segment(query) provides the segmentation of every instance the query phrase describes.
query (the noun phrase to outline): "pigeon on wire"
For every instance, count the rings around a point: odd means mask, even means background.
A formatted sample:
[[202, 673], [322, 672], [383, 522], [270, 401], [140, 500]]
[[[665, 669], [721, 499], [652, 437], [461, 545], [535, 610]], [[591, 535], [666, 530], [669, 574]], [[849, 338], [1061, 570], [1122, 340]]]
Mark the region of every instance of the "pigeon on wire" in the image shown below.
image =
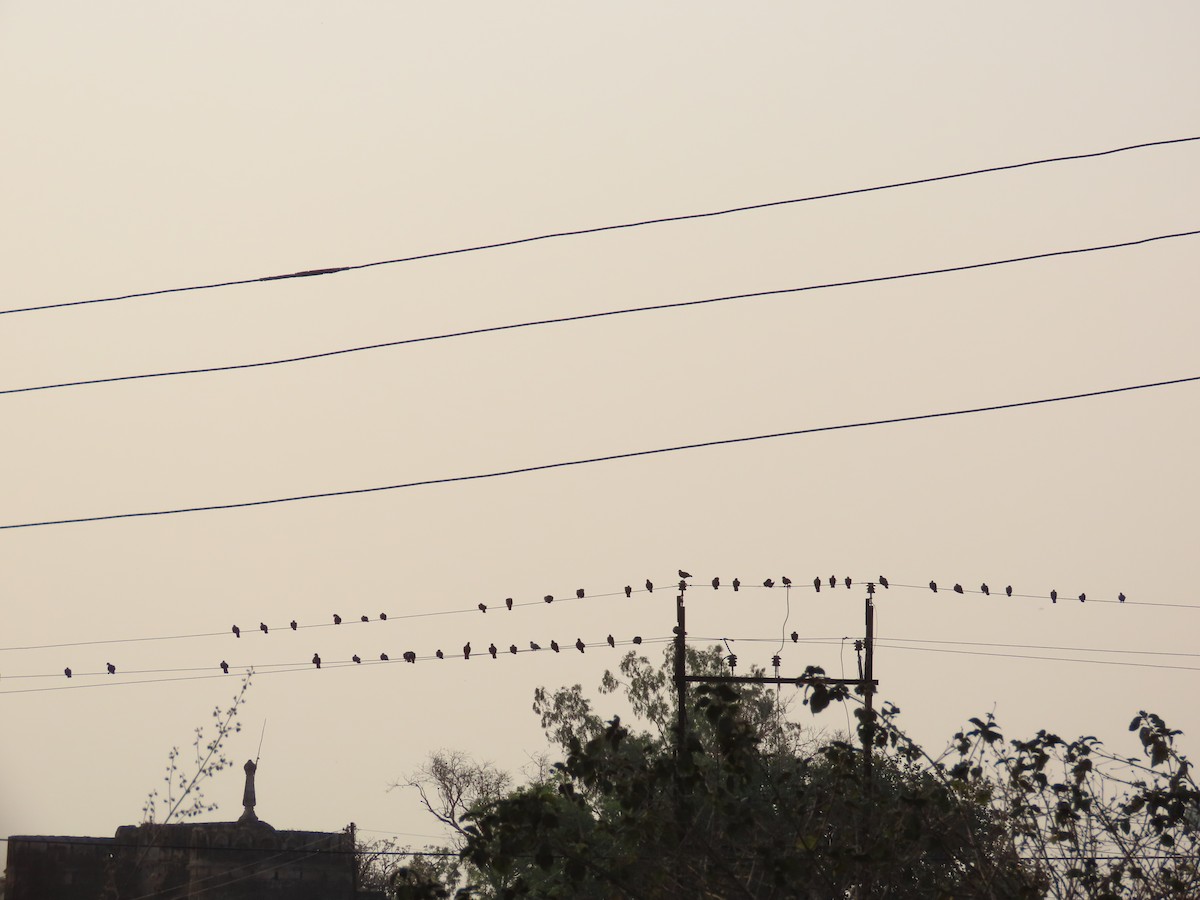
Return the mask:
[[880, 574], [879, 579], [880, 585], [885, 589], [889, 589], [889, 584], [888, 579], [884, 576]]
[[990, 596], [990, 591], [988, 586], [986, 583], [982, 583], [980, 588], [981, 592], [986, 596]]
[[794, 643], [798, 642], [799, 635], [797, 631], [793, 631], [790, 636]]
[[478, 604], [478, 609], [483, 613], [487, 612], [487, 605], [482, 602]]
[[334, 613], [333, 618], [333, 623], [336, 625], [340, 625], [342, 621], [340, 615]]
[[444, 652], [440, 649], [435, 650], [435, 655], [437, 659], [444, 659]]
[[510, 598], [506, 598], [505, 602], [507, 610], [511, 611], [513, 607], [513, 598], [509, 597]]
[[789, 587], [793, 584], [790, 578], [784, 575], [781, 579], [781, 583], [786, 587]]
[[964, 590], [960, 583], [956, 583], [953, 587], [954, 592], [959, 594], [963, 594]]
[[583, 588], [578, 588], [576, 591], [576, 595], [577, 599], [583, 599], [585, 595], [585, 592]]
[[1050, 596], [1053, 604], [1057, 602], [1057, 590], [1052, 589], [1050, 593]]
[[683, 580], [688, 579], [693, 577], [691, 574], [679, 568], [678, 573], [678, 577]]
[[558, 653], [560, 652], [560, 648], [556, 641], [552, 639], [550, 646], [553, 652]]
[[296, 620], [293, 620], [289, 623], [291, 630], [296, 631], [298, 627], [298, 622], [297, 624]]
[[1086, 595], [1085, 593], [1081, 593], [1078, 598], [1078, 600], [1082, 603], [1086, 601]]
[[931, 580], [929, 584], [930, 590], [936, 593], [938, 589], [935, 581]]
[[64, 673], [65, 677], [69, 679], [72, 678], [72, 670], [68, 667], [64, 669]]
[[106, 664], [108, 674], [112, 675], [116, 673], [116, 669], [115, 665], [111, 663]]
[[509, 648], [510, 653], [514, 655], [518, 654], [518, 649], [516, 645], [512, 644]]
[[829, 583], [830, 588], [835, 588], [837, 584], [836, 576], [830, 576]]
[[228, 674], [229, 670], [229, 665], [226, 661], [222, 660], [220, 664], [220, 668], [221, 668], [224, 674]]
[[537, 651], [541, 649], [540, 645], [535, 642], [531, 641], [530, 644], [530, 650]]
[[416, 660], [416, 655], [414, 651], [405, 651], [402, 655], [403, 660], [407, 663], [415, 664]]
[[469, 642], [464, 645], [463, 649], [463, 653], [464, 659], [469, 660], [471, 652], [471, 646]]
[[740, 579], [735, 577], [733, 580], [732, 585], [734, 592], [738, 592], [741, 584]]
[[714, 590], [719, 589], [720, 581], [719, 577], [713, 577], [711, 584]]
[[240, 638], [240, 628], [235, 624], [232, 628], [232, 632], [236, 638]]
[[584, 653], [585, 649], [585, 645], [581, 638], [578, 638], [575, 644], [576, 648], [580, 653]]
[[767, 588], [773, 588], [776, 582], [769, 578], [763, 581], [763, 586]]
[[1012, 597], [1013, 590], [1011, 585], [1007, 585], [1005, 589], [1006, 595], [1008, 597]]
[[497, 659], [497, 648], [495, 644], [491, 643], [488, 648], [488, 651], [493, 659]]
[[385, 653], [381, 653], [380, 656], [380, 660], [383, 661], [389, 661], [389, 656]]
[[264, 623], [260, 622], [260, 626], [259, 627], [261, 631], [265, 634], [269, 634], [268, 626]]
[[647, 592], [653, 592], [653, 585], [650, 579], [646, 579], [645, 585]]
[[318, 654], [315, 652], [312, 658], [312, 662], [317, 669], [321, 669], [321, 660]]
[[813, 580], [814, 587], [816, 592], [820, 593], [822, 583], [820, 578], [818, 577]]
[[631, 597], [632, 588], [630, 585], [626, 585], [624, 589], [625, 596], [628, 598]]
[[548, 594], [543, 597], [545, 603], [549, 604], [553, 602], [553, 595]]
[[382, 621], [386, 621], [387, 619], [387, 614], [383, 612], [382, 611], [379, 615], [379, 619]]
[[607, 642], [611, 648], [615, 648], [615, 640], [612, 634], [607, 635]]
[[369, 621], [369, 617], [366, 615], [361, 615], [360, 617], [360, 621], [364, 623], [370, 622]]
[[852, 582], [851, 578], [848, 575], [844, 580], [845, 588], [850, 589]]
[[1126, 597], [1122, 591], [1118, 596], [1118, 599], [1120, 603], [1124, 603], [1126, 601]]
[[639, 646], [642, 642], [642, 638], [639, 636], [633, 636], [632, 643]]
[[356, 654], [352, 656], [352, 661], [356, 664], [361, 664], [361, 658]]

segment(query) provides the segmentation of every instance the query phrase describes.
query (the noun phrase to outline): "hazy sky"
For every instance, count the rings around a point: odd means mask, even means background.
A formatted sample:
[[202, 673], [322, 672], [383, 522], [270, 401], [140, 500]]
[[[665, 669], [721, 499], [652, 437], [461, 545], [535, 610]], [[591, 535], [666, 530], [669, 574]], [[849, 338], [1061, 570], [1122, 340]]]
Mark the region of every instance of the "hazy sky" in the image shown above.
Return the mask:
[[[385, 789], [439, 747], [456, 748], [516, 769], [544, 745], [529, 702], [536, 685], [595, 684], [620, 657], [603, 640], [671, 635], [672, 592], [619, 594], [624, 584], [669, 583], [680, 566], [701, 582], [839, 576], [943, 587], [880, 594], [876, 676], [916, 737], [939, 747], [967, 717], [994, 710], [1006, 732], [1093, 733], [1126, 750], [1128, 718], [1144, 708], [1199, 736], [1196, 559], [1200, 383], [1069, 403], [724, 446], [486, 480], [251, 508], [0, 531], [0, 834], [108, 834], [136, 820], [168, 757], [237, 687], [216, 665], [260, 667], [230, 756], [253, 757], [265, 719], [257, 813], [277, 827], [439, 833], [410, 792]], [[1194, 3], [906, 4], [117, 2], [0, 2], [2, 310], [404, 257], [552, 232], [748, 205], [1200, 134], [1200, 11]], [[1129, 248], [886, 283], [788, 294], [435, 341], [266, 368], [1, 395], [0, 525], [221, 504], [437, 479], [690, 443], [1019, 401], [1198, 375], [1197, 236]], [[1200, 141], [719, 217], [574, 237], [311, 278], [0, 315], [0, 389], [274, 359], [524, 321], [919, 271], [1200, 229]], [[784, 673], [853, 670], [863, 590], [817, 593], [721, 589], [688, 594], [692, 636], [734, 639], [741, 664], [768, 664], [781, 630], [829, 642], [783, 646]], [[1125, 605], [953, 595], [984, 582], [1024, 594], [1131, 598]], [[222, 821], [240, 814], [241, 765], [208, 787]], [[554, 639], [602, 646], [489, 659], [483, 648]], [[340, 661], [441, 649], [455, 660], [338, 667]], [[14, 650], [21, 647], [213, 633], [204, 637]], [[814, 724], [845, 728], [836, 708]]]

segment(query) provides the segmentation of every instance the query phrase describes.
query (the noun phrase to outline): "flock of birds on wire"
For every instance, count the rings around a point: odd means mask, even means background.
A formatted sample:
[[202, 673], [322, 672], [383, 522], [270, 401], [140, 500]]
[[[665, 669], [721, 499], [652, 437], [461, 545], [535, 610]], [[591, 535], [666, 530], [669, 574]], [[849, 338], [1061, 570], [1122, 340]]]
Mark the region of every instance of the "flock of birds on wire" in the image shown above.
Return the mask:
[[[885, 589], [890, 589], [889, 579], [881, 575], [876, 582], [865, 582], [868, 594], [874, 594], [876, 584]], [[681, 569], [678, 573], [679, 579], [677, 587], [681, 593], [691, 587], [687, 581], [694, 576]], [[408, 663], [416, 664], [417, 658], [415, 651], [405, 651], [401, 658]], [[826, 582], [822, 577], [815, 577], [811, 583], [818, 594]], [[499, 658], [500, 649], [492, 642], [486, 650], [493, 659]], [[789, 590], [794, 584], [789, 577], [783, 575], [778, 584]], [[469, 641], [462, 649], [463, 658], [469, 660], [473, 651]], [[573, 646], [583, 654], [588, 645], [580, 637]], [[855, 582], [848, 575], [840, 581], [846, 589], [851, 589]], [[828, 588], [836, 589], [840, 579], [831, 575], [828, 579]], [[734, 592], [738, 592], [743, 584], [736, 576], [730, 584]], [[762, 583], [762, 587], [772, 589], [778, 582], [768, 577]], [[982, 583], [978, 592], [990, 597], [991, 589], [987, 583]], [[311, 663], [320, 670], [322, 661], [318, 653], [314, 653]], [[958, 594], [967, 592], [960, 583], [956, 583], [949, 589]], [[721, 579], [715, 576], [710, 583], [714, 591], [721, 588]], [[118, 669], [110, 661], [106, 666], [108, 675], [115, 675]], [[230, 632], [237, 638], [241, 637], [241, 628], [234, 623]], [[556, 654], [562, 649], [556, 641], [551, 639], [549, 647]], [[504, 600], [506, 610], [513, 610], [514, 600], [510, 596]], [[223, 659], [218, 666], [227, 675], [231, 666]], [[934, 594], [940, 590], [936, 581], [930, 580], [928, 587]], [[332, 614], [333, 625], [342, 625], [343, 619], [339, 614]], [[645, 590], [653, 593], [654, 585], [650, 578], [645, 580]], [[575, 593], [576, 599], [584, 599], [586, 595], [584, 588], [578, 588]], [[1049, 594], [1052, 603], [1058, 603], [1058, 590], [1051, 590]], [[259, 629], [264, 635], [271, 631], [266, 623], [260, 621]], [[626, 598], [631, 597], [634, 590], [631, 584], [623, 588]], [[476, 607], [485, 615], [490, 607], [481, 601]], [[611, 647], [615, 647], [616, 639], [610, 633], [605, 642]], [[514, 656], [521, 650], [513, 643], [507, 650]], [[288, 623], [292, 631], [298, 630], [300, 624], [294, 619]], [[1006, 596], [1013, 597], [1013, 586], [1007, 585], [1004, 590]], [[542, 599], [549, 605], [556, 598], [548, 593]], [[445, 654], [441, 648], [434, 653], [437, 659], [445, 659]], [[1087, 594], [1081, 592], [1077, 598], [1080, 603], [1087, 602]], [[530, 651], [537, 651], [543, 648], [531, 640]], [[639, 646], [642, 642], [641, 636], [634, 636], [631, 643]], [[64, 669], [64, 674], [68, 679], [74, 676], [70, 667]], [[352, 663], [361, 664], [362, 659], [356, 654], [351, 657]], [[381, 653], [379, 659], [383, 662], [391, 661], [387, 653]], [[791, 636], [792, 642], [798, 642], [799, 634], [793, 630]], [[1118, 594], [1118, 602], [1125, 603], [1126, 596], [1123, 592]], [[387, 621], [388, 615], [381, 611], [378, 621]], [[360, 615], [360, 622], [370, 622], [370, 616]]]

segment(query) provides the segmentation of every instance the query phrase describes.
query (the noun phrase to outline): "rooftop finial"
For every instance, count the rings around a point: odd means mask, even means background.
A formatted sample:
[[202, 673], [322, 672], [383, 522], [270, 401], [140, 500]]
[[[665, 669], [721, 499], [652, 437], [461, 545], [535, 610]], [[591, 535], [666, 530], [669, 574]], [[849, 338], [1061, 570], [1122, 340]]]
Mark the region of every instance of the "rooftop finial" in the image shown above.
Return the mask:
[[243, 799], [244, 812], [238, 821], [240, 823], [251, 823], [259, 821], [254, 809], [256, 802], [254, 778], [257, 767], [255, 762], [248, 759], [244, 766], [245, 776], [245, 785]]

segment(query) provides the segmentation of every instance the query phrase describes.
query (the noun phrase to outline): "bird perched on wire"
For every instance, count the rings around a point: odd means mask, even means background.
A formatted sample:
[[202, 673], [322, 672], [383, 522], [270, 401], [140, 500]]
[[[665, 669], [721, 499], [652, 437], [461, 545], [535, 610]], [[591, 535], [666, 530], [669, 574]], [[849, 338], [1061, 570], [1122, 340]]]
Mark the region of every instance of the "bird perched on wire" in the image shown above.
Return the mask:
[[511, 611], [513, 607], [513, 598], [509, 597], [510, 598], [506, 598], [505, 602], [507, 610]]
[[930, 580], [929, 584], [930, 590], [936, 593], [938, 589], [935, 581]]
[[518, 653], [518, 649], [515, 644], [511, 644], [509, 650], [511, 654], [515, 655]]
[[585, 590], [582, 588], [578, 588], [576, 591], [576, 595], [577, 599], [583, 599], [585, 595]]
[[799, 636], [797, 631], [793, 631], [790, 636], [794, 643], [798, 642], [798, 638]]
[[1078, 598], [1078, 600], [1082, 603], [1086, 601], [1086, 595], [1085, 593], [1081, 593]]
[[1120, 603], [1124, 603], [1126, 601], [1126, 597], [1122, 591], [1118, 596], [1118, 599]]
[[734, 592], [738, 592], [740, 588], [741, 583], [739, 579], [735, 577], [733, 580], [732, 585]]
[[681, 579], [688, 579], [693, 577], [691, 573], [684, 571], [686, 570], [678, 569], [678, 577]]
[[836, 576], [830, 576], [829, 583], [830, 588], [835, 588], [837, 584]]
[[786, 576], [782, 576], [781, 580], [782, 586], [789, 587], [793, 584], [790, 578]]
[[963, 594], [964, 590], [960, 584], [956, 583], [953, 587], [954, 592], [959, 594]]
[[356, 664], [361, 664], [361, 658], [356, 654], [352, 656], [352, 661]]
[[560, 652], [560, 647], [555, 640], [551, 639], [550, 646], [553, 652], [558, 653]]
[[444, 655], [442, 649], [438, 649], [434, 652], [437, 659], [444, 659]]
[[1051, 589], [1050, 596], [1052, 600], [1052, 603], [1056, 603], [1057, 599], [1057, 590]]
[[68, 667], [64, 669], [64, 674], [68, 679], [72, 678], [72, 670]]
[[312, 658], [312, 662], [317, 669], [321, 669], [321, 660], [318, 654], [315, 652]]
[[333, 623], [336, 625], [340, 625], [342, 621], [340, 615], [334, 613], [333, 618]]
[[545, 603], [549, 604], [553, 602], [553, 595], [548, 594], [543, 597]]
[[383, 612], [382, 611], [379, 615], [379, 619], [382, 621], [386, 621], [387, 619], [387, 614]]
[[888, 589], [889, 585], [888, 579], [884, 576], [880, 575], [879, 578], [879, 583], [883, 588]]
[[298, 627], [298, 624], [296, 620], [293, 620], [289, 623], [291, 630], [296, 631]]
[[715, 590], [719, 589], [720, 581], [719, 577], [714, 577], [711, 582], [711, 587]]
[[463, 653], [464, 659], [469, 659], [471, 652], [471, 646], [469, 642], [464, 645], [463, 649]]
[[615, 640], [613, 635], [609, 634], [607, 637], [607, 642], [611, 648], [615, 648]]
[[773, 588], [776, 582], [769, 578], [763, 581], [763, 586], [767, 588]]
[[260, 629], [264, 634], [268, 634], [269, 632], [268, 626], [264, 623], [260, 622]]
[[483, 613], [487, 612], [487, 605], [481, 602], [477, 606], [479, 610]]
[[631, 597], [632, 588], [631, 585], [626, 585], [624, 588], [624, 593], [627, 598]]
[[653, 585], [650, 579], [646, 579], [645, 585], [647, 592], [653, 592]]
[[844, 583], [846, 588], [849, 589], [851, 588], [852, 581], [850, 577], [848, 576], [844, 578]]
[[366, 615], [361, 615], [360, 617], [360, 621], [364, 623], [370, 622], [369, 621], [369, 617]]
[[233, 625], [231, 630], [235, 637], [240, 639], [240, 629], [237, 625]]
[[982, 583], [980, 589], [982, 593], [986, 596], [990, 596], [990, 592], [989, 587], [986, 583]]
[[495, 644], [491, 643], [488, 648], [488, 651], [493, 659], [497, 659], [497, 648]]
[[585, 649], [585, 645], [581, 638], [578, 638], [575, 644], [576, 649], [581, 653], [584, 653]]
[[381, 653], [380, 656], [380, 660], [383, 661], [389, 661], [389, 656], [385, 653]]
[[540, 650], [542, 648], [536, 642], [530, 641], [530, 649], [534, 651]]
[[1011, 585], [1007, 585], [1005, 589], [1006, 597], [1012, 597], [1013, 589]]
[[642, 638], [639, 636], [633, 636], [632, 643], [639, 646], [642, 642]]
[[813, 581], [815, 591], [819, 593], [821, 589], [822, 583], [821, 579], [817, 576]]
[[224, 674], [228, 674], [229, 670], [229, 666], [226, 661], [222, 660], [220, 664], [220, 668], [221, 668]]
[[402, 655], [403, 660], [407, 663], [415, 664], [416, 660], [416, 655], [414, 651], [405, 651]]
[[111, 663], [107, 663], [107, 672], [111, 675], [116, 674], [116, 669], [115, 665]]

